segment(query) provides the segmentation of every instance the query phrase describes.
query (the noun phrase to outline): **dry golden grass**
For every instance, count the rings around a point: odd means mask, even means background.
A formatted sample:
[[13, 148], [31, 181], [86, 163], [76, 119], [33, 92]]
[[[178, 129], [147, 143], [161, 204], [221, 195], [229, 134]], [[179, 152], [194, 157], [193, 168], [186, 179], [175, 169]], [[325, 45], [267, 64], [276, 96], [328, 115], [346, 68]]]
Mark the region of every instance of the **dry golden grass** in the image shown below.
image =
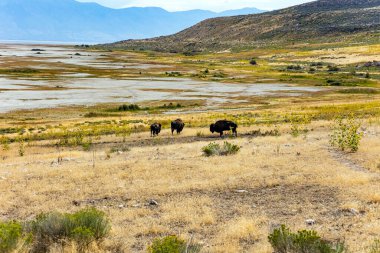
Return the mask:
[[[190, 107], [195, 101], [186, 102], [185, 107], [171, 115], [163, 112], [124, 112], [111, 117], [84, 118], [87, 112], [104, 112], [119, 105], [114, 104], [85, 107], [73, 107], [11, 112], [0, 116], [0, 128], [58, 127], [54, 131], [62, 130], [57, 126], [77, 129], [74, 125], [104, 121], [142, 120], [142, 123], [130, 124], [146, 128], [155, 121], [166, 122], [180, 117], [188, 124], [182, 134], [172, 136], [166, 126], [158, 138], [150, 138], [147, 131], [133, 133], [126, 137], [111, 135], [94, 138], [90, 151], [83, 151], [82, 147], [54, 147], [58, 140], [33, 141], [25, 146], [25, 156], [19, 157], [19, 143], [10, 144], [10, 150], [0, 149], [0, 220], [30, 220], [40, 213], [49, 211], [72, 212], [85, 207], [92, 206], [104, 211], [112, 221], [112, 233], [99, 248], [92, 248], [90, 252], [145, 252], [154, 238], [175, 234], [187, 240], [191, 238], [203, 246], [202, 253], [243, 252], [266, 253], [273, 252], [266, 238], [271, 230], [280, 224], [286, 224], [293, 229], [315, 229], [325, 238], [332, 240], [344, 239], [352, 252], [367, 252], [367, 248], [380, 234], [380, 157], [380, 130], [378, 94], [337, 94], [334, 87], [318, 94], [299, 97], [243, 97], [247, 103], [226, 106], [223, 111], [197, 112], [193, 109], [204, 109], [202, 100], [197, 107]], [[332, 56], [327, 62], [347, 64], [371, 59], [378, 56], [378, 44], [367, 47], [361, 46], [336, 50], [320, 49], [301, 52], [297, 49], [259, 50], [252, 52], [229, 53], [193, 56], [122, 52], [109, 53], [108, 60], [116, 62], [127, 59], [138, 62], [175, 64], [176, 69], [187, 74], [197, 73], [207, 67], [212, 71], [222, 71], [235, 78], [232, 82], [244, 82], [280, 80], [284, 72], [271, 68], [294, 61], [318, 61], [321, 57]], [[329, 135], [333, 117], [346, 112], [353, 112], [365, 119], [363, 139], [358, 153], [343, 153], [329, 146]], [[209, 133], [208, 125], [216, 120], [226, 118], [239, 122], [239, 137], [222, 139]], [[241, 147], [240, 153], [232, 156], [206, 157], [202, 155], [201, 149], [212, 141], [222, 144], [226, 140]], [[283, 118], [292, 113], [313, 116], [318, 120], [306, 126], [311, 131], [296, 138], [290, 135], [291, 127]], [[137, 75], [131, 70], [113, 71], [71, 67], [71, 71], [89, 73], [97, 77], [111, 77], [116, 78]], [[254, 137], [248, 133], [259, 129], [263, 131], [278, 129], [282, 136]], [[29, 58], [23, 61], [5, 62], [2, 67], [30, 66]], [[159, 68], [145, 72], [142, 76], [162, 76], [165, 70]], [[259, 66], [254, 68], [247, 63], [252, 56], [258, 60]], [[110, 152], [111, 148], [129, 147], [130, 151]], [[68, 245], [63, 252], [76, 252], [75, 245]], [[305, 225], [305, 219], [315, 219], [316, 224], [312, 226]], [[161, 106], [163, 101], [152, 101], [146, 106]], [[41, 75], [54, 75], [55, 71], [46, 69]], [[70, 68], [57, 63], [54, 67]], [[51, 252], [62, 252], [58, 246]], [[157, 201], [158, 205], [150, 205], [151, 200]], [[6, 135], [15, 138], [18, 133]]]
[[[112, 153], [110, 159], [106, 157], [110, 146], [119, 144], [98, 144], [93, 148], [96, 152], [86, 152], [76, 148], [64, 148], [58, 153], [56, 148], [34, 143], [27, 147], [25, 157], [18, 157], [17, 144], [11, 144], [10, 150], [2, 153], [5, 158], [0, 165], [0, 185], [2, 200], [0, 204], [1, 219], [30, 219], [42, 212], [54, 211], [71, 212], [86, 206], [93, 206], [106, 212], [112, 221], [113, 227], [112, 234], [105, 243], [103, 250], [112, 251], [113, 244], [127, 252], [145, 252], [146, 248], [154, 238], [175, 233], [185, 238], [192, 237], [203, 246], [204, 252], [272, 252], [266, 238], [272, 227], [284, 223], [295, 229], [307, 228], [316, 230], [329, 239], [344, 239], [351, 248], [361, 253], [380, 230], [379, 215], [380, 204], [378, 174], [367, 166], [378, 160], [369, 145], [376, 147], [380, 145], [380, 139], [365, 134], [362, 147], [357, 154], [342, 154], [328, 146], [329, 127], [324, 127], [330, 123], [320, 121], [307, 127], [315, 129], [306, 135], [295, 138], [289, 135], [289, 125], [280, 126], [281, 137], [250, 137], [243, 134], [258, 128], [254, 126], [239, 128], [242, 137], [227, 140], [242, 147], [240, 152], [233, 156], [207, 158], [203, 156], [200, 149], [211, 141], [222, 142], [218, 137], [211, 139], [207, 128], [186, 128], [183, 135], [172, 137], [167, 129], [159, 137], [152, 139], [147, 132], [131, 135], [126, 142], [132, 150], [121, 153]], [[304, 221], [310, 218], [316, 220], [316, 226], [308, 227]], [[206, 135], [197, 139], [188, 139], [201, 130]], [[372, 132], [377, 136], [380, 130], [379, 125], [371, 125]], [[151, 198], [158, 202], [158, 206], [148, 205]], [[106, 137], [111, 141], [120, 141], [122, 137]], [[61, 164], [56, 163], [58, 156], [65, 158]], [[359, 214], [351, 214], [350, 209], [358, 210]], [[356, 170], [360, 165], [365, 171]]]

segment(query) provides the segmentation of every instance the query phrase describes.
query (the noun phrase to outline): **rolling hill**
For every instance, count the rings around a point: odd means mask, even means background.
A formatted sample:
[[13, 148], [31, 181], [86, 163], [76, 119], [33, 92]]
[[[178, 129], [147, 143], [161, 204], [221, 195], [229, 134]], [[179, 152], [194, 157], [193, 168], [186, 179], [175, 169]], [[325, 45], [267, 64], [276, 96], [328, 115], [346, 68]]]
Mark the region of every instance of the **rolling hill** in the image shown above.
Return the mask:
[[196, 10], [177, 12], [169, 12], [163, 9], [154, 7], [142, 8], [111, 9], [94, 3], [82, 3], [72, 0], [0, 0], [0, 40], [26, 40], [49, 41], [95, 42], [102, 43], [125, 39], [138, 39], [171, 34], [180, 31], [205, 19], [213, 17], [225, 16], [263, 12], [263, 11], [253, 8], [249, 8], [218, 13], [202, 10]]
[[380, 42], [380, 0], [320, 0], [288, 8], [254, 15], [214, 18], [203, 21], [174, 35], [142, 40], [130, 40], [117, 42], [106, 46], [130, 49], [138, 49], [173, 52], [213, 51], [238, 48], [287, 45], [295, 43], [316, 42], [332, 42], [353, 41], [363, 43]]

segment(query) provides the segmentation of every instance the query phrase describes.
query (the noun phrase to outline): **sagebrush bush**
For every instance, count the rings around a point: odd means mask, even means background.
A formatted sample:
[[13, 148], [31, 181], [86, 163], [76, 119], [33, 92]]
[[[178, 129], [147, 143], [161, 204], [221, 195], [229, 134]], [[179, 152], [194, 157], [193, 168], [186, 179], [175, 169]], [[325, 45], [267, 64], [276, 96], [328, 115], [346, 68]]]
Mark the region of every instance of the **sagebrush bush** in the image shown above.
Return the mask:
[[192, 242], [192, 240], [186, 242], [176, 236], [172, 235], [173, 236], [167, 236], [163, 238], [159, 238], [154, 240], [150, 247], [148, 248], [148, 252], [151, 253], [196, 253], [200, 252], [201, 248], [201, 246]]
[[21, 242], [22, 241], [27, 239], [23, 237], [23, 233], [21, 224], [17, 222], [13, 221], [10, 222], [0, 223], [0, 252], [3, 253], [14, 252]]
[[27, 226], [27, 230], [32, 233], [34, 240], [34, 252], [47, 252], [50, 246], [54, 244], [64, 245], [66, 243], [71, 241], [75, 242], [78, 246], [79, 251], [83, 251], [93, 242], [98, 242], [107, 236], [110, 230], [110, 224], [104, 213], [93, 208], [89, 208], [77, 212], [73, 214], [51, 213], [38, 215], [36, 219], [30, 222]]
[[240, 147], [239, 146], [225, 141], [223, 146], [221, 146], [218, 144], [213, 142], [202, 148], [202, 152], [207, 156], [213, 156], [217, 155], [219, 156], [232, 155], [237, 153], [240, 149]]
[[284, 224], [279, 228], [274, 230], [268, 237], [268, 239], [273, 248], [275, 253], [341, 253], [345, 251], [345, 247], [343, 243], [331, 243], [323, 239], [318, 235], [316, 231], [310, 230], [302, 230], [295, 233], [291, 232]]
[[359, 130], [361, 126], [361, 122], [354, 118], [352, 115], [345, 119], [341, 117], [337, 119], [333, 128], [333, 132], [330, 136], [330, 145], [339, 147], [343, 152], [347, 149], [351, 150], [351, 152], [355, 152], [359, 150], [359, 145], [363, 135]]
[[380, 253], [380, 240], [375, 240], [371, 246], [370, 245], [369, 253]]
[[0, 139], [0, 143], [2, 146], [3, 151], [8, 151], [10, 148], [9, 143], [10, 145], [10, 141], [9, 138], [8, 138], [4, 136], [3, 135]]
[[307, 125], [311, 123], [311, 121], [309, 117], [305, 116], [291, 115], [292, 116], [288, 116], [287, 119], [291, 124], [291, 134], [293, 137], [297, 137], [301, 135], [302, 133], [305, 134], [309, 131], [306, 126]]

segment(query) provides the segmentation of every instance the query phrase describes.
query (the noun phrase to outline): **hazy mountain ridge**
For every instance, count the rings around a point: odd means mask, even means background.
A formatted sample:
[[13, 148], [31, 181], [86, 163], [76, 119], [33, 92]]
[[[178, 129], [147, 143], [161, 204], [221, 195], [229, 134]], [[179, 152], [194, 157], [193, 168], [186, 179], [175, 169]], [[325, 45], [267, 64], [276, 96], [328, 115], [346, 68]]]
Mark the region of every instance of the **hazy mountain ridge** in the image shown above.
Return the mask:
[[380, 0], [321, 0], [288, 8], [261, 14], [208, 19], [178, 33], [173, 35], [145, 40], [123, 41], [109, 45], [111, 46], [132, 49], [140, 49], [164, 51], [188, 51], [219, 50], [237, 47], [248, 47], [287, 44], [297, 42], [320, 41], [335, 41], [354, 38], [359, 41], [364, 41], [368, 39], [380, 41]]
[[243, 14], [263, 12], [257, 9], [252, 8], [216, 13], [210, 11], [198, 10], [175, 12], [169, 12], [163, 9], [154, 7], [140, 8], [113, 9], [104, 7], [94, 3], [82, 3], [71, 0], [0, 0], [0, 17], [2, 21], [0, 24], [0, 40], [44, 40], [98, 42], [114, 41], [129, 38], [145, 38], [170, 34], [177, 32], [202, 20], [212, 17], [231, 15], [237, 13]]

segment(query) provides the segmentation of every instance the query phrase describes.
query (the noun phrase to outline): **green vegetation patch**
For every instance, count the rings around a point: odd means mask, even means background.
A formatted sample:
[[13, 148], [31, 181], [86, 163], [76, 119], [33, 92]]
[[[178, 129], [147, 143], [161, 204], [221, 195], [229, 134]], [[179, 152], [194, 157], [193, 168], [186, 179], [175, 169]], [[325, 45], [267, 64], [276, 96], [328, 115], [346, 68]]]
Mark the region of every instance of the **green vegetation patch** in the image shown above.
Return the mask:
[[345, 247], [344, 243], [339, 242], [335, 243], [330, 242], [321, 238], [316, 231], [310, 230], [301, 230], [295, 233], [294, 233], [284, 225], [279, 228], [274, 230], [268, 237], [268, 239], [273, 248], [275, 253], [337, 253], [341, 253], [345, 252]]

